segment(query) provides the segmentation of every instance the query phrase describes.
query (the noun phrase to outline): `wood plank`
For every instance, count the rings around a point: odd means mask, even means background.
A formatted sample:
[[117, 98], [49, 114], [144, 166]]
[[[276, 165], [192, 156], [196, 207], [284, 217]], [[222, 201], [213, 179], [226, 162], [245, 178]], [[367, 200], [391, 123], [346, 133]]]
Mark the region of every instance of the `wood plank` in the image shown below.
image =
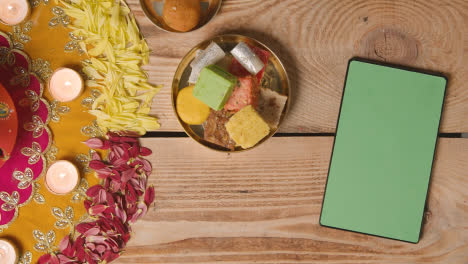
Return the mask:
[[216, 35], [228, 33], [238, 33], [253, 37], [265, 43], [273, 49], [285, 64], [292, 83], [293, 94], [291, 111], [280, 131], [285, 132], [334, 132], [348, 60], [354, 56], [358, 56], [402, 64], [415, 67], [443, 72], [451, 78], [440, 132], [468, 132], [468, 86], [467, 58], [468, 40], [468, 2], [461, 0], [397, 0], [393, 1], [337, 0], [306, 1], [302, 0], [225, 0], [218, 16], [207, 26], [195, 32], [183, 34], [167, 33], [157, 29], [144, 15], [138, 0], [127, 0], [131, 7], [152, 50], [150, 65], [146, 67], [152, 82], [164, 85], [164, 88], [154, 101], [152, 113], [160, 117], [162, 125], [161, 131], [181, 131], [182, 127], [178, 124], [171, 107], [170, 90], [173, 75], [180, 60], [197, 43]]
[[441, 138], [439, 142], [427, 206], [422, 238], [418, 245], [321, 227], [318, 223], [322, 199], [333, 141], [331, 137], [290, 137], [273, 139], [256, 149], [236, 154], [223, 154], [206, 149], [187, 138], [163, 138], [143, 139], [143, 144], [154, 149], [154, 154], [149, 157], [154, 167], [154, 172], [150, 180], [156, 187], [156, 207], [149, 211], [146, 217], [134, 225], [134, 234], [126, 251], [116, 263], [354, 263], [439, 263], [468, 264], [468, 160], [468, 139]]

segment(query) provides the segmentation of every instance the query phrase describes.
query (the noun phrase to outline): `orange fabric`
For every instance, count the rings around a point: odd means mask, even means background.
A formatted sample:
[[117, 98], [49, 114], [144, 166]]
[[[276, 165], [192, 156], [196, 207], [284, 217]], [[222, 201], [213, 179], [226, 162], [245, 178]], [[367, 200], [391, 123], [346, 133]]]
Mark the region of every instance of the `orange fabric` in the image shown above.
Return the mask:
[[[37, 242], [33, 236], [33, 230], [39, 230], [46, 234], [50, 229], [55, 231], [56, 237], [54, 245], [57, 246], [61, 239], [70, 232], [71, 228], [59, 229], [55, 228], [54, 223], [58, 220], [53, 215], [51, 211], [54, 206], [63, 210], [70, 205], [74, 211], [74, 221], [80, 219], [85, 212], [82, 199], [76, 203], [71, 202], [72, 194], [61, 196], [51, 194], [44, 186], [43, 176], [38, 182], [41, 186], [39, 193], [43, 195], [46, 202], [42, 204], [38, 204], [34, 201], [20, 208], [18, 218], [0, 234], [0, 238], [6, 238], [16, 243], [20, 256], [29, 250], [33, 256], [32, 263], [36, 263], [38, 258], [46, 252], [35, 251], [34, 246]], [[26, 34], [30, 36], [32, 40], [24, 45], [24, 50], [32, 60], [41, 58], [50, 62], [52, 70], [62, 67], [70, 67], [78, 71], [81, 67], [81, 60], [86, 59], [85, 55], [80, 56], [76, 51], [69, 53], [64, 51], [65, 45], [71, 40], [68, 35], [69, 31], [62, 25], [52, 28], [48, 25], [50, 20], [53, 16], [52, 9], [55, 5], [51, 0], [47, 6], [43, 2], [37, 7], [33, 8], [30, 20], [34, 22], [32, 30]], [[80, 131], [82, 127], [90, 124], [94, 120], [93, 116], [87, 113], [85, 108], [80, 105], [82, 99], [89, 96], [89, 89], [85, 89], [83, 95], [73, 102], [60, 104], [70, 107], [71, 111], [62, 115], [58, 123], [50, 121], [49, 126], [53, 134], [53, 140], [58, 150], [56, 160], [65, 159], [77, 164], [75, 157], [79, 154], [88, 154], [89, 148], [81, 142], [87, 140], [86, 136], [82, 135]], [[98, 180], [93, 174], [82, 175], [80, 176], [86, 178], [90, 186], [97, 184]], [[52, 99], [47, 89], [47, 81], [44, 81], [45, 89], [44, 95], [50, 103]], [[12, 32], [12, 27], [0, 24], [0, 30], [4, 32]]]

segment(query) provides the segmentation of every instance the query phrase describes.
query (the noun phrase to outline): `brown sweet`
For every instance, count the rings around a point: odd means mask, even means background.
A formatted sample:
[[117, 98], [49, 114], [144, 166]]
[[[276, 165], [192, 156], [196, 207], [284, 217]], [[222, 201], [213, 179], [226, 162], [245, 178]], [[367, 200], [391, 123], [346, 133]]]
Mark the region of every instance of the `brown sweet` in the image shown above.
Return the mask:
[[201, 12], [200, 0], [166, 0], [164, 5], [163, 12], [163, 18], [166, 24], [173, 29], [178, 31], [185, 32], [189, 31], [197, 26], [200, 20]]
[[210, 114], [204, 125], [204, 140], [231, 150], [234, 150], [236, 145], [234, 141], [230, 137], [225, 127], [225, 125], [229, 120], [233, 113], [224, 110], [218, 111], [211, 110]]

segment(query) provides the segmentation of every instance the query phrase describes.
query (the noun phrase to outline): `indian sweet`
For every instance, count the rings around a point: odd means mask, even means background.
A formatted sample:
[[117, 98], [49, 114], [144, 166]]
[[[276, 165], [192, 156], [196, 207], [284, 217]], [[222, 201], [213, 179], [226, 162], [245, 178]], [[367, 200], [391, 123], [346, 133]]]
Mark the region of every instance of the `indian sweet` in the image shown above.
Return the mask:
[[231, 53], [236, 60], [249, 72], [254, 75], [258, 73], [265, 67], [265, 63], [254, 53], [246, 43], [242, 42], [238, 43], [232, 51], [231, 49]]
[[199, 0], [166, 0], [163, 9], [163, 19], [166, 24], [171, 28], [178, 31], [186, 32], [191, 30], [197, 26], [200, 20], [201, 14], [201, 6]]
[[270, 89], [265, 88], [261, 88], [257, 110], [262, 117], [265, 122], [273, 129], [277, 128], [284, 108], [286, 104], [288, 97], [280, 94]]
[[[250, 48], [260, 60], [264, 63], [265, 67], [261, 70], [255, 75], [259, 83], [260, 83], [262, 79], [271, 54], [269, 51], [259, 48], [255, 46], [249, 46]], [[251, 75], [237, 59], [233, 57], [229, 66], [229, 72], [230, 72], [236, 76], [240, 77], [244, 77], [250, 75]]]
[[253, 107], [257, 107], [259, 95], [259, 90], [257, 80], [252, 76], [251, 75], [244, 77], [240, 77], [238, 84], [235, 88], [231, 96], [227, 102], [224, 107], [225, 110], [237, 112], [243, 108], [248, 105], [252, 105]]
[[210, 114], [207, 120], [204, 125], [204, 139], [209, 142], [223, 147], [230, 150], [234, 150], [237, 144], [232, 140], [227, 131], [225, 125], [228, 122], [232, 115], [232, 113], [224, 110], [218, 111], [211, 110]]
[[197, 82], [193, 91], [193, 95], [201, 101], [206, 104], [210, 107], [215, 110], [221, 110], [231, 95], [234, 87], [237, 82], [237, 78], [233, 75], [218, 66], [214, 65], [210, 65], [202, 69], [200, 76]]
[[270, 133], [270, 128], [268, 125], [261, 117], [251, 105], [248, 105], [232, 116], [226, 124], [225, 126], [230, 136], [236, 143], [238, 145], [245, 149], [250, 148], [256, 145], [256, 144]]
[[179, 116], [182, 120], [184, 122], [191, 125], [197, 125], [201, 124], [206, 121], [210, 113], [210, 108], [205, 104], [195, 97], [193, 95], [194, 85], [184, 88], [179, 91], [176, 102], [176, 109]]
[[225, 52], [213, 41], [205, 50], [201, 51], [191, 63], [191, 73], [189, 79], [189, 83], [196, 83], [199, 77], [201, 70], [205, 67], [209, 65], [214, 64], [221, 60], [225, 57]]

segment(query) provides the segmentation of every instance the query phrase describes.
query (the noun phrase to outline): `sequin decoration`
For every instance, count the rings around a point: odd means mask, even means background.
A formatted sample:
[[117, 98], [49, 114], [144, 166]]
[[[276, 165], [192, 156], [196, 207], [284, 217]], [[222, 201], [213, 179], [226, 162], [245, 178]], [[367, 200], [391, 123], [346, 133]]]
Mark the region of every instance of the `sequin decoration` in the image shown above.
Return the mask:
[[14, 70], [15, 76], [10, 80], [10, 84], [14, 86], [19, 85], [23, 86], [24, 87], [28, 87], [30, 83], [30, 72], [26, 69], [22, 67], [16, 67]]
[[92, 124], [85, 126], [81, 128], [81, 132], [84, 136], [91, 137], [101, 137], [104, 135], [103, 133], [97, 124], [96, 121], [93, 121]]
[[100, 91], [96, 89], [92, 89], [89, 96], [85, 98], [81, 101], [81, 106], [82, 106], [88, 109], [92, 109], [92, 106], [97, 98], [101, 95], [101, 91]]
[[38, 7], [41, 3], [41, 2], [45, 4], [43, 5], [48, 5], [50, 1], [51, 0], [31, 0], [31, 4], [33, 8]]
[[74, 214], [73, 208], [70, 206], [68, 206], [63, 210], [57, 207], [53, 207], [51, 211], [52, 211], [52, 214], [57, 220], [54, 225], [54, 227], [59, 229], [63, 229], [67, 227], [73, 228], [73, 224]]
[[38, 230], [34, 230], [33, 232], [33, 236], [37, 243], [34, 246], [35, 251], [48, 252], [50, 253], [55, 251], [57, 247], [53, 244], [55, 244], [56, 236], [55, 232], [52, 230], [48, 231], [45, 235], [42, 231]]
[[94, 153], [96, 153], [93, 149], [89, 150], [88, 155], [84, 154], [78, 154], [75, 158], [83, 172], [83, 173], [87, 173], [91, 172], [90, 168], [89, 167], [89, 163], [92, 159]]
[[26, 168], [24, 172], [18, 171], [20, 170], [15, 170], [13, 173], [12, 178], [17, 180], [18, 182], [19, 180], [18, 187], [20, 189], [25, 189], [29, 187], [33, 181], [33, 172], [30, 168]]
[[87, 198], [87, 194], [86, 193], [88, 189], [89, 186], [87, 180], [83, 178], [82, 178], [78, 187], [72, 192], [73, 196], [72, 195], [71, 201], [75, 203]]
[[51, 27], [55, 27], [61, 24], [66, 27], [67, 26], [69, 25], [71, 21], [69, 16], [67, 15], [63, 9], [57, 6], [56, 6], [52, 8], [52, 12], [54, 15], [54, 16], [49, 22], [49, 26]]
[[33, 60], [31, 66], [31, 72], [35, 73], [42, 81], [47, 81], [52, 73], [53, 72], [49, 61], [39, 58]]
[[31, 41], [31, 37], [27, 34], [31, 31], [33, 25], [32, 21], [27, 21], [23, 26], [19, 25], [15, 25], [13, 28], [13, 32], [11, 33], [7, 33], [11, 40], [13, 44], [13, 48], [16, 49], [24, 50], [24, 44], [25, 44]]
[[48, 164], [50, 164], [56, 160], [56, 156], [58, 152], [58, 148], [56, 147], [54, 142], [53, 142], [50, 147], [46, 154], [45, 152], [45, 157], [47, 161]]
[[10, 211], [16, 209], [17, 206], [20, 198], [19, 194], [17, 191], [13, 191], [11, 195], [6, 192], [1, 192], [0, 195], [0, 199], [4, 202], [6, 203], [2, 204], [1, 209], [4, 211]]
[[34, 115], [32, 116], [32, 120], [33, 121], [24, 123], [24, 129], [27, 131], [32, 131], [33, 133], [33, 138], [37, 138], [41, 136], [42, 135], [45, 128], [45, 124], [44, 123], [40, 117], [36, 115]]
[[26, 90], [25, 93], [26, 97], [20, 100], [19, 105], [23, 107], [30, 107], [32, 112], [36, 112], [39, 108], [40, 106], [40, 102], [38, 94], [35, 91], [31, 90]]
[[32, 142], [32, 146], [29, 148], [30, 147], [25, 147], [21, 149], [21, 153], [24, 155], [29, 157], [28, 162], [28, 164], [32, 165], [37, 163], [40, 160], [42, 151], [40, 146], [39, 143], [35, 142]]
[[59, 104], [61, 103], [55, 100], [50, 103], [51, 116], [51, 120], [57, 123], [58, 122], [60, 121], [61, 117], [60, 115], [66, 114], [70, 112], [70, 108], [67, 106], [63, 106]]
[[31, 264], [32, 262], [32, 253], [30, 251], [26, 251], [23, 255], [19, 260], [18, 264]]
[[81, 45], [85, 45], [84, 42], [81, 42], [85, 39], [81, 36], [77, 36], [71, 32], [70, 31], [69, 36], [71, 40], [66, 44], [64, 48], [65, 52], [72, 52], [76, 50], [79, 54], [83, 54], [84, 52], [84, 51]]
[[45, 202], [46, 201], [44, 196], [40, 193], [39, 194], [40, 187], [41, 185], [39, 183], [35, 182], [33, 184], [33, 192], [34, 190], [33, 196], [33, 200], [38, 204], [44, 204]]
[[11, 48], [5, 46], [1, 46], [0, 49], [0, 65], [2, 65], [6, 64], [10, 66], [15, 64], [16, 58]]
[[0, 102], [0, 120], [8, 120], [13, 110], [11, 109], [10, 108], [8, 104], [3, 102]]

